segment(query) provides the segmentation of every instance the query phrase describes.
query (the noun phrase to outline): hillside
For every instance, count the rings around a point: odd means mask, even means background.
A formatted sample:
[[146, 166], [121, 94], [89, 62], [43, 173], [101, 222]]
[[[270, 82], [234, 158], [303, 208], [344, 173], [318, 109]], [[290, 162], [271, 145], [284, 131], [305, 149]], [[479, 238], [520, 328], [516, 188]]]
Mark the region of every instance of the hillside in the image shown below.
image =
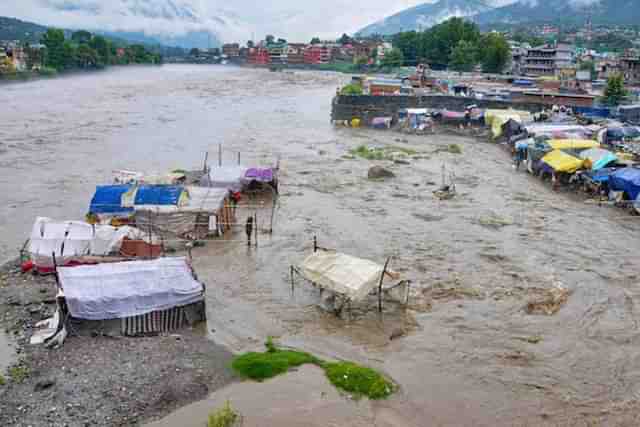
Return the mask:
[[0, 40], [17, 40], [35, 43], [39, 42], [42, 35], [47, 31], [46, 27], [34, 23], [22, 21], [17, 19], [6, 17], [0, 17]]
[[468, 17], [492, 10], [491, 2], [483, 0], [439, 0], [434, 3], [426, 3], [406, 10], [370, 25], [359, 31], [357, 35], [366, 36], [374, 34], [389, 35], [403, 31], [418, 30], [423, 30], [431, 27], [453, 17]]
[[583, 24], [590, 16], [595, 24], [636, 25], [640, 19], [640, 0], [597, 0], [587, 5], [587, 2], [576, 3], [565, 0], [550, 0], [542, 1], [522, 0], [517, 3], [481, 13], [472, 19], [482, 26], [493, 24], [521, 24], [546, 22], [560, 24]]

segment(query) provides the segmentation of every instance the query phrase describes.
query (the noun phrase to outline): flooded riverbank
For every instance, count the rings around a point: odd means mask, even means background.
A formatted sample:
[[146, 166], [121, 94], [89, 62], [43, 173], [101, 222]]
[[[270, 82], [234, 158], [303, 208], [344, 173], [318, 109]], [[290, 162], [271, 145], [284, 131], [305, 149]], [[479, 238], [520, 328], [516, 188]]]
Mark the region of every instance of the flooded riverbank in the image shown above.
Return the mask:
[[[286, 411], [294, 400], [322, 426], [339, 419], [348, 425], [358, 425], [362, 411], [384, 425], [488, 425], [581, 425], [588, 421], [614, 422], [634, 414], [640, 406], [635, 354], [640, 340], [636, 256], [640, 223], [616, 210], [593, 206], [567, 194], [553, 192], [544, 183], [512, 169], [508, 156], [497, 146], [449, 135], [409, 136], [365, 130], [335, 129], [328, 123], [331, 98], [344, 76], [320, 73], [284, 73], [217, 67], [168, 66], [156, 69], [130, 69], [69, 80], [69, 87], [42, 81], [8, 88], [0, 100], [22, 99], [3, 111], [0, 138], [1, 189], [0, 224], [5, 237], [0, 244], [2, 258], [15, 254], [38, 214], [66, 220], [83, 217], [95, 185], [109, 181], [112, 169], [168, 170], [200, 164], [204, 152], [217, 153], [218, 144], [223, 143], [228, 162], [241, 150], [245, 160], [268, 164], [281, 159], [280, 198], [273, 235], [260, 234], [258, 248], [247, 248], [240, 231], [225, 242], [212, 242], [194, 251], [195, 269], [206, 284], [210, 338], [235, 352], [259, 349], [267, 336], [328, 358], [345, 358], [373, 366], [387, 373], [401, 386], [398, 395], [375, 405], [371, 416], [367, 402], [357, 404], [330, 393], [326, 406], [317, 394], [299, 392], [298, 387], [308, 381], [323, 392], [325, 385], [308, 369], [255, 387], [278, 391], [262, 403], [246, 401], [243, 383], [213, 394], [209, 403], [196, 404], [195, 414], [203, 414], [228, 398], [246, 410], [248, 426], [266, 402], [273, 412], [300, 414]], [[393, 255], [392, 267], [414, 280], [414, 304], [406, 313], [391, 310], [384, 315], [359, 311], [350, 323], [317, 310], [318, 293], [300, 283], [291, 294], [288, 266], [301, 262], [311, 249], [314, 234], [321, 245], [380, 262]], [[348, 157], [350, 150], [370, 144], [402, 147], [413, 152], [405, 164]], [[527, 305], [556, 289], [565, 289], [570, 295], [555, 316], [528, 312]], [[440, 185], [443, 165], [455, 175], [458, 197], [443, 202], [431, 193]], [[376, 163], [392, 169], [397, 178], [380, 182], [367, 180], [367, 169]], [[169, 418], [174, 424], [195, 422], [186, 409]], [[406, 337], [391, 341], [389, 335], [398, 327], [406, 331]], [[457, 143], [461, 155], [442, 149]], [[276, 416], [279, 425], [298, 425]]]

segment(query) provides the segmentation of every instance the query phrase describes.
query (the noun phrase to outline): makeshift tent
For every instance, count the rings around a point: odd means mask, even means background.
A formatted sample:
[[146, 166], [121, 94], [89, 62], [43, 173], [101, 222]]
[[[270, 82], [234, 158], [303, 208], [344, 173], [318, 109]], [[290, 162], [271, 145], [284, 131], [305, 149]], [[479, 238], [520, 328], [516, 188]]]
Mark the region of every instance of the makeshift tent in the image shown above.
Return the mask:
[[499, 138], [502, 134], [502, 128], [504, 124], [510, 120], [513, 120], [518, 123], [524, 124], [533, 121], [532, 115], [529, 112], [513, 110], [486, 110], [484, 114], [485, 122], [487, 126], [491, 127], [493, 138]]
[[[318, 250], [305, 259], [299, 270], [303, 277], [320, 287], [337, 293], [352, 301], [359, 301], [364, 299], [379, 286], [384, 267], [371, 261], [332, 251]], [[397, 273], [386, 270], [387, 274], [398, 277]]]
[[213, 232], [220, 235], [229, 230], [235, 221], [235, 215], [229, 190], [221, 188], [188, 186], [184, 188], [185, 202], [179, 205], [135, 205], [135, 217], [137, 226], [143, 230], [150, 230], [154, 233], [162, 236], [171, 235], [189, 238], [204, 238]]
[[94, 215], [121, 216], [126, 216], [134, 212], [132, 207], [124, 207], [122, 203], [122, 196], [131, 190], [133, 186], [127, 185], [105, 185], [103, 186], [97, 186], [90, 205], [89, 213]]
[[227, 189], [237, 192], [241, 191], [243, 188], [243, 181], [247, 172], [248, 168], [243, 166], [224, 166], [222, 167], [213, 167], [205, 177], [201, 181], [201, 185], [208, 187], [213, 187]]
[[244, 176], [244, 181], [255, 181], [263, 183], [270, 183], [274, 181], [275, 176], [274, 172], [272, 168], [249, 168], [246, 172]]
[[512, 119], [510, 119], [502, 125], [502, 133], [506, 138], [511, 139], [512, 137], [523, 133], [523, 128], [521, 124], [517, 121]]
[[555, 150], [544, 156], [541, 161], [556, 173], [567, 173], [571, 174], [574, 173], [583, 166], [584, 161], [568, 154], [560, 150]]
[[371, 122], [371, 126], [377, 129], [387, 129], [391, 127], [392, 119], [391, 117], [375, 117], [377, 118], [373, 118]]
[[181, 172], [171, 173], [160, 175], [154, 174], [148, 175], [140, 172], [124, 170], [116, 170], [114, 173], [114, 183], [119, 184], [154, 185], [177, 185], [183, 183], [186, 179], [186, 174]]
[[611, 175], [609, 183], [609, 186], [612, 191], [623, 192], [626, 194], [628, 200], [636, 200], [640, 194], [640, 169], [630, 168], [624, 168], [618, 170]]
[[42, 273], [52, 272], [54, 267], [53, 258], [54, 253], [59, 266], [66, 265], [98, 262], [92, 257], [96, 257], [119, 254], [122, 243], [125, 238], [133, 240], [143, 240], [147, 237], [139, 230], [128, 226], [117, 228], [106, 225], [91, 225], [83, 222], [73, 221], [57, 222], [49, 218], [40, 217], [34, 222], [27, 250], [38, 271]]
[[202, 301], [204, 297], [204, 286], [196, 281], [185, 258], [160, 258], [155, 260], [141, 261], [133, 261], [73, 267], [63, 267], [58, 269], [59, 280], [69, 312], [74, 318], [89, 320], [110, 320], [143, 315], [153, 312], [184, 306]]
[[607, 150], [599, 148], [593, 148], [584, 151], [579, 154], [580, 158], [585, 159], [585, 165], [588, 163], [591, 169], [595, 171], [604, 168], [610, 164], [618, 161], [618, 157], [613, 153]]

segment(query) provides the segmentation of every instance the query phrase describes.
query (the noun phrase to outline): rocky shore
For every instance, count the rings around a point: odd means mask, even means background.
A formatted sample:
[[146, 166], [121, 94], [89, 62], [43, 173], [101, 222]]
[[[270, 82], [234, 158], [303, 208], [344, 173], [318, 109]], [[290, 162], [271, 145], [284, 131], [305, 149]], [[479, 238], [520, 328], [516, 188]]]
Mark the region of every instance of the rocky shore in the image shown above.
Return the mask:
[[230, 367], [231, 354], [207, 338], [204, 328], [182, 330], [177, 333], [154, 337], [130, 338], [103, 335], [97, 332], [79, 335], [70, 334], [62, 348], [52, 350], [28, 344], [33, 326], [39, 321], [50, 316], [54, 310], [55, 283], [53, 276], [39, 276], [29, 273], [23, 274], [16, 263], [9, 263], [0, 270], [0, 326], [16, 344], [16, 359], [7, 372], [2, 373], [5, 385], [0, 385], [0, 426], [131, 426], [162, 417], [180, 407], [204, 398], [211, 392], [228, 384], [234, 380]]

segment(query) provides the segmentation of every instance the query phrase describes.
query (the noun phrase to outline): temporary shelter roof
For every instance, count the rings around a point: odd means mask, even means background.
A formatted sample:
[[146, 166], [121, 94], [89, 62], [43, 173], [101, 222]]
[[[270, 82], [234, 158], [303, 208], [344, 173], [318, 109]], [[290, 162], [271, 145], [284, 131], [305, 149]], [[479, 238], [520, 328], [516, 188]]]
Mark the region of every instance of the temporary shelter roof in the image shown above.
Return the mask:
[[426, 115], [428, 112], [429, 111], [425, 108], [410, 108], [406, 110], [408, 115]]
[[137, 316], [149, 313], [192, 304], [203, 300], [204, 286], [195, 280], [185, 258], [160, 258], [155, 260], [111, 263], [73, 267], [63, 267], [58, 269], [58, 275], [70, 313], [73, 317], [88, 320], [106, 320]]
[[275, 176], [273, 168], [249, 168], [245, 174], [245, 181], [255, 181], [267, 183], [273, 181]]
[[553, 139], [548, 142], [551, 147], [556, 150], [577, 150], [584, 149], [599, 148], [600, 144], [596, 141], [592, 140], [580, 139]]
[[155, 205], [176, 206], [185, 202], [184, 198], [184, 187], [180, 186], [160, 185], [143, 185], [136, 188], [135, 199], [135, 205]]
[[626, 192], [630, 199], [636, 201], [640, 192], [640, 169], [630, 168], [623, 168], [612, 174], [610, 178], [610, 188], [615, 191], [622, 191]]
[[216, 212], [223, 207], [225, 200], [230, 191], [224, 188], [207, 187], [187, 186], [185, 189], [185, 202], [180, 205], [135, 205], [136, 212], [141, 211], [150, 211], [158, 213], [212, 213]]
[[619, 159], [615, 154], [607, 150], [599, 148], [593, 148], [584, 151], [579, 154], [580, 158], [581, 158], [589, 162], [592, 170], [597, 170], [601, 169], [605, 167], [611, 163], [615, 162]]
[[90, 213], [97, 214], [113, 214], [130, 213], [134, 211], [131, 207], [123, 207], [122, 202], [122, 196], [133, 188], [129, 185], [106, 185], [102, 186], [97, 186], [90, 207]]
[[378, 286], [384, 267], [374, 262], [334, 251], [316, 251], [304, 260], [300, 270], [304, 277], [321, 287], [343, 295], [354, 301], [362, 300]]
[[544, 156], [541, 160], [552, 169], [557, 172], [566, 173], [574, 173], [583, 166], [584, 160], [579, 159], [568, 154], [560, 150], [554, 150]]
[[212, 167], [208, 175], [203, 178], [202, 184], [207, 186], [228, 189], [235, 191], [241, 191], [243, 184], [243, 180], [248, 169], [247, 167], [241, 166], [225, 166], [221, 167]]

